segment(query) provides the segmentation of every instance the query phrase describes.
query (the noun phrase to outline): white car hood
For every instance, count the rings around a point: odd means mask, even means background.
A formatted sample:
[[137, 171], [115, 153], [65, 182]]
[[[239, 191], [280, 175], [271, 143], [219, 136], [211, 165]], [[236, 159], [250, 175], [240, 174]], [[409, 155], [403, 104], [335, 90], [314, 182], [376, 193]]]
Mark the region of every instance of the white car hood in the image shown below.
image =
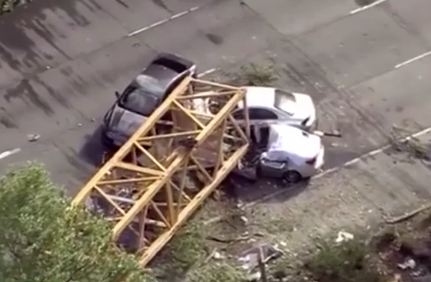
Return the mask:
[[265, 155], [271, 159], [283, 158], [288, 157], [293, 162], [297, 164], [301, 164], [305, 161], [316, 157], [319, 153], [322, 145], [320, 136], [308, 133], [300, 129], [291, 126], [278, 124], [274, 124], [270, 126], [270, 133], [267, 151]]

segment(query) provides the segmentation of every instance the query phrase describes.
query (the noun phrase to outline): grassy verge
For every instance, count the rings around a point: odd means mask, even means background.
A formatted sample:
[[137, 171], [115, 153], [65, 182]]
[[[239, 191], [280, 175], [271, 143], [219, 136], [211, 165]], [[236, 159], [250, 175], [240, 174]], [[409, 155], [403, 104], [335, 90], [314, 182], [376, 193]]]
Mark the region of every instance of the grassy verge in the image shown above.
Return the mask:
[[[244, 276], [243, 272], [239, 269], [235, 259], [230, 254], [226, 243], [215, 242], [212, 238], [229, 239], [231, 236], [236, 237], [240, 231], [235, 230], [238, 226], [238, 219], [234, 208], [226, 199], [222, 201], [209, 201], [205, 207], [196, 214], [194, 218], [176, 234], [154, 261], [152, 265], [154, 274], [160, 282], [164, 281], [174, 282], [178, 281], [185, 282], [216, 282], [220, 281], [233, 282], [239, 282], [243, 281]], [[224, 220], [217, 220], [211, 223], [205, 223], [210, 219], [216, 218], [221, 215]], [[217, 251], [218, 257], [213, 255]]]
[[378, 282], [382, 279], [376, 268], [369, 258], [370, 248], [366, 243], [359, 239], [356, 239], [339, 244], [324, 242], [319, 249], [310, 259], [305, 265], [307, 269], [315, 280], [323, 282], [359, 282], [363, 281]]
[[278, 76], [274, 68], [273, 64], [266, 62], [260, 63], [253, 63], [245, 64], [237, 68], [228, 71], [224, 71], [217, 74], [218, 75], [213, 75], [215, 81], [220, 81], [229, 84], [240, 86], [271, 86], [278, 80]]

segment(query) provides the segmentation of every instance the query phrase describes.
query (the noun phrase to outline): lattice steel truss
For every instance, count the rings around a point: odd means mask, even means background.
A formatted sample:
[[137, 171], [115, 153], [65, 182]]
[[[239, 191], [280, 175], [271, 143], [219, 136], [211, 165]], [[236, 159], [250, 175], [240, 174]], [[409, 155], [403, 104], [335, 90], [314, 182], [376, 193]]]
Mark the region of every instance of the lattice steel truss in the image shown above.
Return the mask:
[[[132, 137], [105, 163], [82, 189], [73, 200], [74, 205], [91, 203], [92, 208], [103, 214], [106, 219], [113, 223], [113, 239], [123, 248], [137, 252], [142, 256], [140, 262], [144, 267], [170, 239], [181, 226], [234, 168], [247, 151], [248, 145], [248, 112], [244, 111], [245, 121], [240, 125], [232, 116], [232, 111], [242, 102], [246, 109], [245, 93], [241, 88], [195, 79], [188, 77], [182, 82], [142, 125]], [[160, 122], [167, 117], [172, 122], [168, 125], [159, 126]]]

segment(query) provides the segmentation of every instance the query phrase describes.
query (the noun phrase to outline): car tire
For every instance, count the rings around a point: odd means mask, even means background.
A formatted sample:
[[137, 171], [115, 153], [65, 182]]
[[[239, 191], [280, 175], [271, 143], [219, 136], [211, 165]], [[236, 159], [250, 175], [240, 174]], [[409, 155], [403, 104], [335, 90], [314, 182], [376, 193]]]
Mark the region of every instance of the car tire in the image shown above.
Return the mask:
[[291, 171], [287, 171], [283, 176], [284, 180], [288, 182], [289, 183], [296, 183], [303, 179], [300, 173], [296, 171], [290, 170]]

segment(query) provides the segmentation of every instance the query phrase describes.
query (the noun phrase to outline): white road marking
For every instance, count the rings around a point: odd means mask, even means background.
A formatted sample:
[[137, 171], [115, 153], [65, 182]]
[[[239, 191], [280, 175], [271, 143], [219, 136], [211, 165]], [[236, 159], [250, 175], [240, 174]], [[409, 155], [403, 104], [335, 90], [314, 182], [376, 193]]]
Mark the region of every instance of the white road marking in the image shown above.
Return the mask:
[[131, 37], [148, 30], [161, 25], [168, 22], [186, 15], [199, 9], [201, 7], [197, 6], [195, 7], [194, 7], [179, 13], [172, 16], [168, 18], [161, 20], [150, 25], [139, 29], [132, 32], [127, 35], [129, 37]]
[[216, 69], [218, 68], [214, 68], [207, 70], [198, 74], [197, 77], [200, 78], [204, 76], [208, 75], [218, 70]]
[[17, 153], [21, 151], [21, 149], [20, 148], [16, 148], [14, 149], [2, 152], [1, 154], [0, 152], [0, 160], [10, 156]]
[[431, 55], [431, 51], [427, 51], [429, 52], [426, 52], [413, 58], [412, 58], [401, 63], [396, 65], [395, 68], [396, 69], [397, 69], [404, 66], [421, 59], [426, 57], [430, 55]]
[[349, 14], [351, 15], [361, 12], [378, 5], [383, 3], [389, 0], [379, 0], [375, 2], [365, 6], [359, 8], [351, 11], [350, 12]]
[[[390, 143], [379, 148], [366, 153], [358, 157], [346, 162], [339, 166], [328, 169], [312, 177], [311, 179], [317, 179], [344, 168], [354, 164], [365, 158], [378, 154], [390, 148], [391, 147]], [[242, 208], [248, 208], [260, 203], [276, 197], [290, 190], [296, 186], [301, 184], [300, 182], [289, 189], [284, 189], [278, 190], [273, 193], [264, 196], [254, 201], [248, 203], [242, 204], [238, 207]], [[426, 134], [431, 133], [431, 127], [419, 131], [404, 138], [399, 139], [400, 142], [404, 142], [413, 139], [411, 138], [416, 138]]]

